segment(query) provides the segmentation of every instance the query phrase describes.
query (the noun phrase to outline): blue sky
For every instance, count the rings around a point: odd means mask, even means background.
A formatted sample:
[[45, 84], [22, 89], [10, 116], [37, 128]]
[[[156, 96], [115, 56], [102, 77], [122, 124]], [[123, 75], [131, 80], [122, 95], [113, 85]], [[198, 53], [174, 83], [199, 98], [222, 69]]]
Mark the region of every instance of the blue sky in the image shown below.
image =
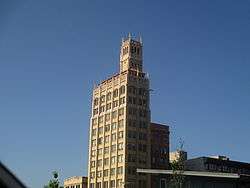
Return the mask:
[[152, 121], [169, 124], [171, 131], [171, 150], [176, 149], [179, 137], [185, 141], [185, 147], [190, 157], [209, 155], [227, 155], [232, 159], [250, 162], [249, 140], [250, 122], [250, 1], [235, 1], [229, 0], [211, 1], [185, 0], [175, 1], [117, 1], [52, 0], [36, 1], [28, 0], [20, 1], [1, 0], [0, 5], [0, 122], [1, 129], [0, 142], [0, 159], [11, 169], [30, 187], [42, 187], [48, 180], [53, 170], [58, 170], [61, 176], [61, 180], [67, 177], [77, 175], [86, 175], [87, 169], [88, 130], [89, 124], [91, 96], [93, 84], [119, 71], [119, 51], [121, 39], [130, 32], [135, 36], [142, 35], [144, 46], [144, 69], [150, 74], [152, 92], [151, 101]]

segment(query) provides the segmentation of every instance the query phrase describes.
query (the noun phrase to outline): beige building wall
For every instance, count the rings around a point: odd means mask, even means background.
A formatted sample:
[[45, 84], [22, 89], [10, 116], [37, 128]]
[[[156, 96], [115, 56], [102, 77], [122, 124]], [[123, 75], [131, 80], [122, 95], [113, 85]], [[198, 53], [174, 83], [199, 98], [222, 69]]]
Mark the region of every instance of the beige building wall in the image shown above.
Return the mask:
[[65, 179], [64, 184], [64, 188], [87, 188], [87, 181], [88, 183], [87, 177], [77, 176], [73, 176], [75, 177], [72, 177]]
[[169, 153], [169, 158], [170, 162], [178, 161], [182, 160], [183, 161], [187, 160], [187, 152], [186, 152], [182, 150], [179, 150], [175, 151]]
[[120, 72], [96, 86], [93, 91], [92, 108], [92, 114], [90, 123], [89, 158], [88, 175], [89, 179], [88, 184], [89, 188], [107, 188], [122, 187], [137, 188], [141, 187], [146, 188], [150, 188], [150, 179], [149, 175], [140, 175], [136, 173], [136, 168], [150, 168], [150, 141], [149, 137], [150, 131], [149, 87], [149, 81], [142, 69], [142, 43], [138, 41], [128, 38], [122, 42], [120, 60]]

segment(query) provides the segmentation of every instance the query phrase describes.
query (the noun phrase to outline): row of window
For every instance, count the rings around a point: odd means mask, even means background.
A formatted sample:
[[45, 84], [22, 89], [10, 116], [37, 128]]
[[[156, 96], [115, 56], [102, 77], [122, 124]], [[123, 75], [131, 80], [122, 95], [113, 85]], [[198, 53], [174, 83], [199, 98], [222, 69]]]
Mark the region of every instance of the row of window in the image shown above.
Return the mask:
[[[118, 139], [122, 139], [124, 135], [123, 136], [123, 131], [119, 131], [117, 136], [116, 133], [111, 134], [111, 135], [112, 136], [108, 135], [104, 137], [102, 137], [95, 139], [92, 140], [92, 146], [100, 145], [104, 143], [109, 143], [110, 141], [110, 139], [112, 143], [113, 142], [117, 140]], [[111, 136], [111, 139], [110, 138]]]
[[148, 125], [146, 121], [138, 121], [130, 119], [128, 121], [128, 126], [131, 127], [136, 127], [140, 128], [147, 129]]
[[[99, 123], [103, 123], [105, 119], [105, 122], [110, 121], [110, 119], [114, 119], [118, 117], [116, 116], [120, 116], [124, 115], [124, 109], [123, 107], [117, 110], [115, 110], [110, 113], [108, 113], [104, 115], [98, 117], [98, 119]], [[93, 118], [92, 123], [92, 124], [96, 125], [94, 124], [97, 124], [97, 118]], [[95, 113], [94, 110], [93, 113]]]
[[[130, 48], [131, 55], [132, 54], [136, 53], [138, 56], [140, 53], [140, 47], [132, 46]], [[126, 55], [129, 51], [129, 47], [127, 46], [123, 48], [122, 53], [124, 55]]]
[[[145, 152], [147, 152], [147, 145], [145, 144], [138, 144], [138, 151]], [[136, 148], [136, 144], [132, 143], [128, 143], [127, 146], [128, 146], [128, 150], [135, 151], [136, 151], [137, 147]]]
[[147, 100], [145, 99], [138, 98], [130, 96], [128, 96], [128, 104], [132, 104], [136, 105], [137, 104], [141, 106], [147, 106]]
[[134, 86], [128, 86], [128, 93], [131, 94], [143, 96], [148, 96], [148, 90], [144, 88], [138, 88]]
[[103, 124], [105, 119], [105, 123], [106, 122], [110, 121], [111, 118], [112, 120], [117, 118], [119, 115], [119, 117], [123, 115], [124, 113], [124, 108], [122, 108], [118, 110], [118, 113], [117, 110], [112, 112], [113, 113], [109, 113], [104, 116], [105, 115], [101, 116], [97, 117], [99, 118], [94, 118], [92, 119], [92, 123], [93, 127], [95, 124], [96, 126], [99, 121], [100, 125], [102, 122]]
[[[110, 182], [106, 181], [103, 182], [103, 186], [101, 186], [102, 184], [101, 182], [97, 182], [96, 185], [96, 187], [95, 187], [95, 183], [90, 183], [90, 188], [99, 188], [103, 187], [101, 188], [112, 188], [119, 187], [117, 188], [123, 187], [123, 184], [122, 179], [117, 179], [116, 183], [115, 180], [111, 180]], [[108, 186], [109, 185], [111, 186]]]
[[[104, 158], [103, 160], [101, 159], [97, 160], [97, 162], [95, 161], [91, 161], [90, 166], [91, 164], [91, 168], [95, 167], [96, 166], [100, 167], [101, 165], [102, 167], [102, 162], [104, 166], [108, 166], [110, 164], [115, 164], [116, 162], [116, 156], [112, 156], [109, 160], [109, 158]], [[120, 155], [118, 155], [117, 158], [117, 162], [119, 163], [123, 162], [124, 159], [122, 154]]]
[[129, 130], [128, 133], [128, 138], [134, 138], [134, 139], [138, 138], [140, 140], [147, 140], [147, 134], [142, 132], [133, 131]]
[[80, 188], [80, 184], [76, 185], [67, 186], [64, 188]]
[[[117, 169], [115, 168], [111, 168], [110, 170], [108, 169], [103, 170], [103, 172], [101, 171], [96, 171], [96, 176], [97, 178], [101, 178], [102, 176], [104, 177], [108, 177], [110, 174], [110, 176], [114, 176], [116, 172], [118, 175], [123, 174], [123, 167], [121, 166], [122, 167], [117, 167]], [[90, 178], [93, 179], [95, 178], [95, 172], [91, 172], [90, 174]]]
[[[101, 104], [105, 102], [105, 100], [106, 98], [106, 101], [110, 101], [112, 98], [112, 93], [110, 92], [109, 92], [105, 95], [100, 96], [100, 98], [96, 97], [94, 100], [94, 106], [96, 106], [100, 103]], [[118, 97], [119, 93], [121, 95], [125, 93], [125, 86], [123, 85], [119, 88], [119, 92], [118, 89], [116, 89], [113, 91], [113, 98], [114, 98]]]
[[99, 113], [97, 112], [101, 113], [107, 111], [111, 109], [111, 104], [113, 107], [114, 108], [115, 108], [119, 106], [120, 105], [125, 104], [125, 97], [121, 97], [119, 100], [118, 102], [118, 100], [114, 100], [112, 104], [111, 102], [106, 104], [106, 107], [105, 105], [101, 105], [99, 108], [99, 110], [98, 112], [98, 107], [94, 108], [93, 111], [93, 115], [95, 115]]
[[137, 116], [141, 117], [146, 118], [148, 113], [147, 114], [147, 110], [139, 109], [133, 107], [129, 107], [128, 109], [128, 113], [129, 115], [137, 117]]
[[[119, 143], [118, 142], [117, 147], [116, 144], [111, 145], [110, 149], [111, 153], [112, 153], [116, 152], [116, 146], [117, 148], [118, 151], [123, 150], [123, 145], [124, 147], [123, 143]], [[103, 151], [107, 151], [107, 149], [105, 150], [103, 148], [99, 148], [98, 150], [97, 148], [97, 155], [102, 155], [104, 152]], [[92, 157], [96, 156], [96, 150], [92, 150], [91, 155]], [[96, 140], [95, 142], [91, 141], [93, 142], [92, 144], [96, 143]], [[105, 153], [105, 154], [109, 154], [107, 153], [109, 152]]]
[[[117, 123], [116, 122], [111, 124], [111, 128], [110, 130], [110, 124], [104, 126], [104, 127], [102, 126], [98, 128], [93, 128], [92, 131], [92, 136], [96, 136], [97, 135], [97, 131], [98, 129], [98, 134], [101, 135], [102, 135], [104, 131], [106, 132], [110, 132], [108, 131], [112, 130], [113, 131], [111, 132], [116, 131], [116, 127]], [[118, 123], [118, 128], [120, 129], [124, 127], [124, 120], [122, 119], [123, 120], [119, 120]], [[119, 133], [122, 131], [118, 132], [118, 137], [120, 134], [124, 134], [123, 133]]]

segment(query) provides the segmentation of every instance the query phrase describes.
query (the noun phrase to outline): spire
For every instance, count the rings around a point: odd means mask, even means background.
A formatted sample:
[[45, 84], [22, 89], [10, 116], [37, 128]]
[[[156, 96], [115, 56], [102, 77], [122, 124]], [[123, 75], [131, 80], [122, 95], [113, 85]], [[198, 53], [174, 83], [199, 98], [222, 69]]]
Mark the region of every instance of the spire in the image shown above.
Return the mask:
[[142, 36], [140, 34], [139, 39], [139, 41], [142, 45]]
[[130, 41], [132, 37], [131, 38], [131, 33], [129, 31], [128, 38]]

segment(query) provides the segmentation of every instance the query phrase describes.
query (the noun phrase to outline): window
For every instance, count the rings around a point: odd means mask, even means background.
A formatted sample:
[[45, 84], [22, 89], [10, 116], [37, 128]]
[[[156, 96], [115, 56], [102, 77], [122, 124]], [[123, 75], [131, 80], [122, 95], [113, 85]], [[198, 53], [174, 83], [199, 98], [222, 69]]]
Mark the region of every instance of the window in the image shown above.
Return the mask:
[[120, 94], [124, 94], [125, 92], [125, 87], [126, 86], [122, 85], [119, 90], [120, 90]]
[[136, 138], [137, 137], [137, 133], [134, 131], [128, 131], [128, 137], [131, 138]]
[[104, 158], [104, 166], [110, 165], [109, 164], [109, 158]]
[[119, 131], [118, 134], [118, 138], [120, 138], [118, 139], [123, 138], [123, 131]]
[[111, 135], [111, 141], [115, 141], [116, 139], [116, 134], [115, 133]]
[[95, 139], [91, 141], [92, 146], [96, 146], [96, 139]]
[[94, 183], [90, 183], [90, 188], [94, 188]]
[[128, 103], [131, 104], [132, 104], [132, 97], [130, 95], [128, 98]]
[[97, 108], [93, 110], [93, 115], [99, 114], [98, 113], [98, 108]]
[[123, 155], [118, 155], [117, 160], [119, 162], [123, 162]]
[[99, 127], [98, 129], [98, 133], [101, 134], [103, 134], [103, 127]]
[[106, 122], [110, 120], [110, 113], [109, 113], [105, 115], [105, 120]]
[[96, 129], [93, 129], [92, 132], [92, 136], [95, 136], [96, 134]]
[[110, 110], [111, 108], [111, 103], [108, 103], [106, 106], [106, 110]]
[[122, 179], [117, 179], [117, 187], [123, 187]]
[[119, 99], [119, 105], [121, 105], [125, 103], [125, 97], [123, 97]]
[[[102, 172], [101, 171], [97, 171], [97, 176], [98, 178], [102, 177]], [[97, 184], [98, 184], [98, 183], [97, 182]]]
[[122, 150], [123, 148], [123, 143], [119, 143], [118, 146], [118, 150]]
[[115, 152], [116, 150], [116, 145], [112, 145], [111, 148], [111, 152]]
[[166, 188], [166, 179], [161, 178], [160, 183], [160, 188]]
[[123, 128], [124, 124], [124, 120], [122, 119], [123, 120], [119, 120], [118, 123], [118, 128]]
[[120, 116], [124, 114], [124, 108], [120, 108], [118, 111], [118, 115]]
[[136, 104], [136, 97], [133, 97], [132, 99], [132, 103], [135, 104]]
[[102, 155], [102, 148], [101, 148], [97, 150], [97, 154], [100, 155]]
[[135, 162], [136, 160], [135, 155], [131, 154], [129, 154], [128, 157], [128, 162]]
[[95, 161], [91, 161], [91, 162], [90, 166], [93, 167], [95, 167]]
[[[111, 168], [110, 171], [110, 175], [112, 175], [110, 176], [115, 175], [115, 168]], [[111, 187], [112, 187], [112, 186], [111, 185]]]
[[105, 111], [105, 106], [100, 106], [99, 111], [101, 113]]
[[105, 136], [104, 141], [105, 143], [109, 143], [109, 137], [111, 136], [107, 135], [109, 136]]
[[103, 184], [103, 188], [108, 188], [108, 181], [104, 181]]
[[91, 172], [90, 175], [91, 180], [92, 179], [95, 178], [95, 172]]
[[99, 119], [99, 123], [103, 123], [103, 116], [100, 116]]
[[105, 132], [108, 132], [110, 129], [110, 125], [108, 124], [109, 125], [105, 125]]
[[113, 92], [113, 97], [117, 97], [118, 95], [118, 89], [115, 89]]
[[111, 188], [115, 188], [115, 180], [111, 180], [110, 182], [110, 186]]
[[117, 174], [123, 174], [123, 167], [118, 167], [117, 170]]
[[113, 124], [112, 122], [111, 129], [112, 131], [116, 130], [116, 122], [114, 122]]
[[117, 116], [117, 111], [113, 111], [112, 114], [112, 119], [116, 118]]
[[100, 159], [101, 160], [97, 160], [97, 165], [98, 167], [102, 166], [102, 160]]
[[104, 154], [108, 154], [109, 152], [109, 147], [105, 147], [104, 150]]
[[106, 98], [107, 101], [111, 100], [111, 92], [108, 92]]
[[106, 177], [107, 177], [109, 172], [107, 168], [106, 170], [103, 171], [103, 176]]
[[95, 119], [92, 119], [92, 125], [96, 125], [97, 123], [97, 118], [93, 118]]
[[115, 156], [114, 156], [112, 157], [111, 158], [111, 164], [115, 164], [116, 160], [115, 162]]
[[98, 139], [98, 144], [102, 144], [103, 142], [103, 137], [99, 138]]
[[132, 143], [128, 143], [128, 145], [127, 145], [129, 150], [137, 151], [136, 150], [136, 144]]
[[118, 100], [114, 100], [116, 101], [113, 101], [113, 108], [114, 108], [118, 106]]
[[98, 100], [100, 99], [96, 98], [94, 100], [94, 106], [97, 106], [98, 104]]
[[91, 156], [94, 157], [96, 156], [96, 150], [92, 150], [91, 152]]
[[105, 95], [102, 95], [100, 98], [100, 103], [104, 103], [105, 101]]

